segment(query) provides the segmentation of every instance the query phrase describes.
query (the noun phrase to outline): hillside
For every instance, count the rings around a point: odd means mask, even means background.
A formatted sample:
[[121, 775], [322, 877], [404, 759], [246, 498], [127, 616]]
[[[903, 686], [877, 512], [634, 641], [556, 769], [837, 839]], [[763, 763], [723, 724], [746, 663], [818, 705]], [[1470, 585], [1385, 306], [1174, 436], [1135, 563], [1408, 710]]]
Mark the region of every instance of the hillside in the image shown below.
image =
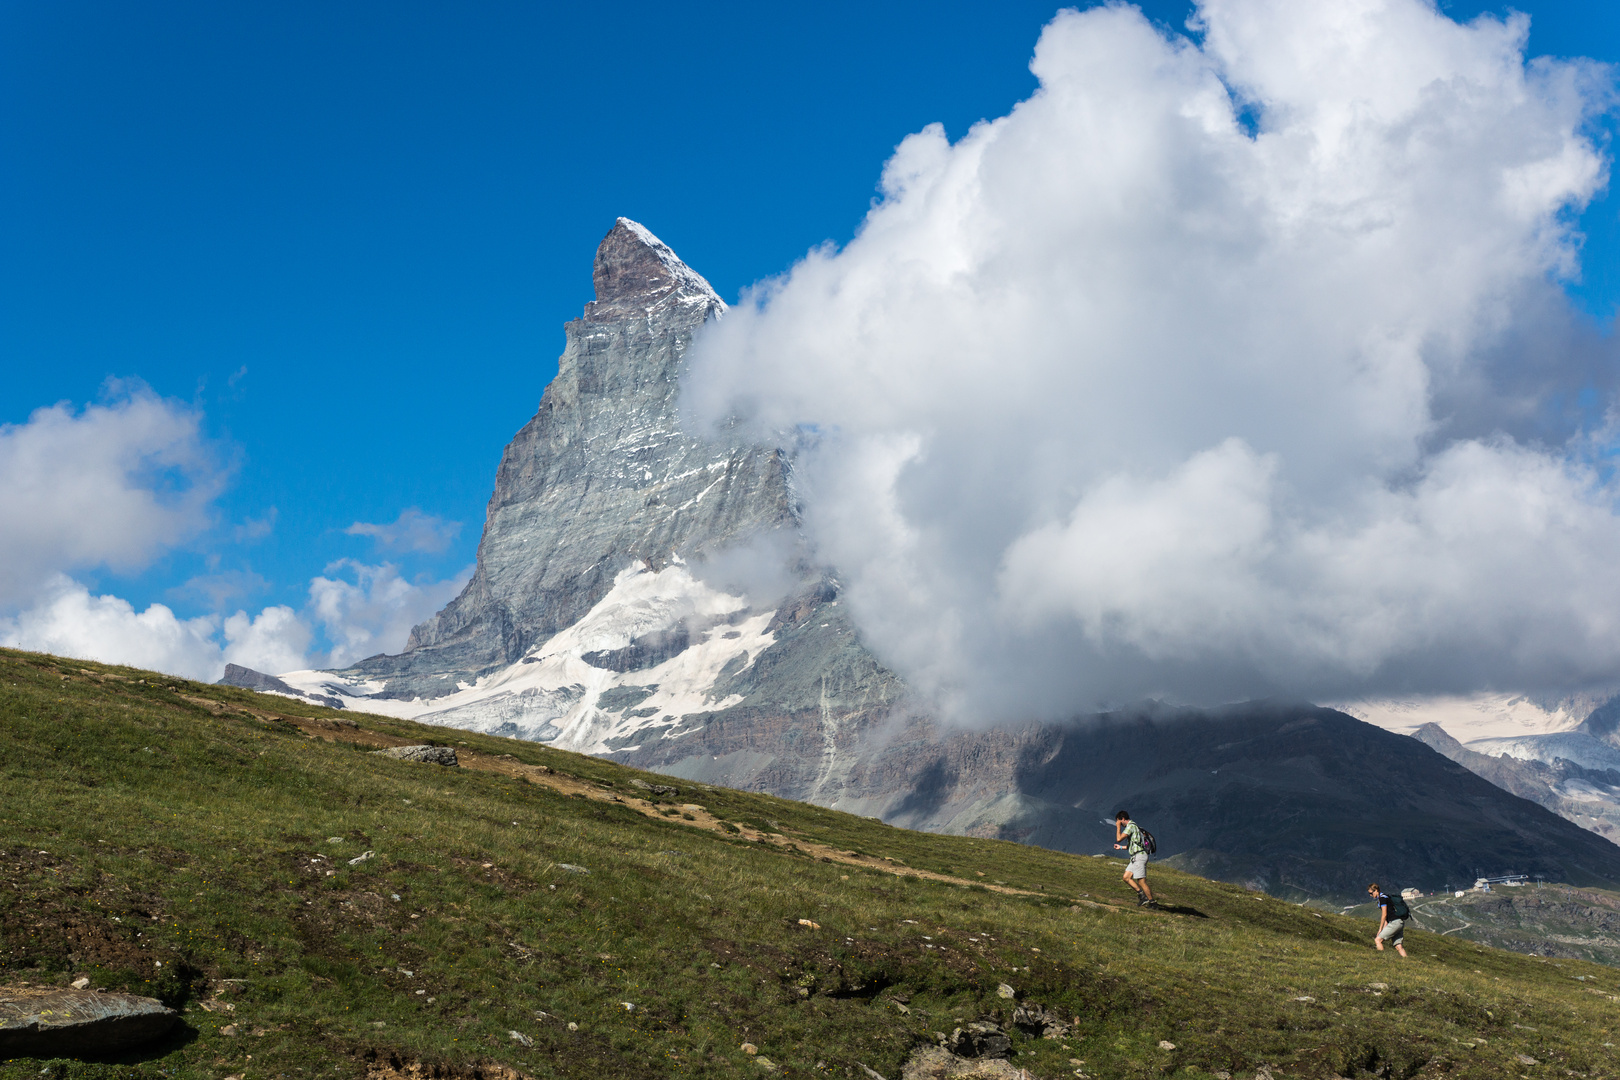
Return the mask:
[[[1006, 842], [912, 832], [781, 798], [692, 784], [537, 745], [347, 712], [127, 669], [0, 650], [0, 983], [64, 984], [82, 974], [96, 986], [153, 994], [184, 1010], [183, 1033], [120, 1064], [63, 1064], [46, 1075], [144, 1077], [500, 1076], [497, 1065], [525, 1076], [900, 1076], [908, 1055], [984, 1017], [1011, 1031], [1012, 1062], [1035, 1076], [1504, 1076], [1532, 1059], [1559, 1074], [1613, 1075], [1618, 973], [1596, 964], [1528, 958], [1447, 937], [1413, 933], [1408, 961], [1370, 950], [1371, 925], [1156, 867], [1161, 913], [1127, 907], [1117, 859], [1077, 857]], [[392, 760], [366, 750], [451, 739], [461, 768]], [[0, 1062], [0, 1078], [40, 1076], [41, 1061]], [[1023, 1031], [1039, 1005], [1053, 1039]]]

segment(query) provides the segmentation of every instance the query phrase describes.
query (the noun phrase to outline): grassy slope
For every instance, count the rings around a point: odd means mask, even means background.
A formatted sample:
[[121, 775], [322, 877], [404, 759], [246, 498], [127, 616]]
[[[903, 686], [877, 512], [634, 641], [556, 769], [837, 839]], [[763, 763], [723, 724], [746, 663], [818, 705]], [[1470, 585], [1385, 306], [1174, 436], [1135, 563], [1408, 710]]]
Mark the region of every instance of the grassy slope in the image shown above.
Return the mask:
[[[1037, 1076], [1117, 1076], [1247, 1074], [1263, 1063], [1286, 1075], [1504, 1076], [1521, 1071], [1518, 1054], [1584, 1075], [1615, 1075], [1617, 972], [1580, 961], [1542, 961], [1422, 933], [1410, 937], [1411, 961], [1370, 950], [1371, 926], [1164, 869], [1152, 878], [1173, 914], [1074, 903], [1125, 900], [1117, 861], [1073, 857], [1003, 842], [915, 833], [773, 797], [681, 785], [681, 794], [727, 822], [896, 860], [919, 869], [1028, 890], [1028, 896], [819, 860], [786, 848], [664, 817], [497, 774], [387, 760], [239, 710], [244, 707], [296, 716], [343, 716], [297, 703], [125, 669], [0, 650], [0, 982], [62, 983], [84, 973], [98, 986], [155, 994], [185, 1009], [186, 1033], [125, 1065], [63, 1064], [58, 1076], [360, 1076], [373, 1062], [502, 1063], [534, 1076], [753, 1076], [762, 1072], [738, 1047], [751, 1041], [787, 1075], [862, 1076], [857, 1061], [895, 1080], [908, 1050], [967, 1019], [1010, 1015], [999, 982], [1079, 1023], [1066, 1040], [1015, 1039], [1016, 1061]], [[508, 755], [637, 795], [628, 781], [665, 779], [538, 746], [372, 717], [356, 717], [367, 730]], [[39, 1061], [0, 1063], [0, 1078], [39, 1076]]]

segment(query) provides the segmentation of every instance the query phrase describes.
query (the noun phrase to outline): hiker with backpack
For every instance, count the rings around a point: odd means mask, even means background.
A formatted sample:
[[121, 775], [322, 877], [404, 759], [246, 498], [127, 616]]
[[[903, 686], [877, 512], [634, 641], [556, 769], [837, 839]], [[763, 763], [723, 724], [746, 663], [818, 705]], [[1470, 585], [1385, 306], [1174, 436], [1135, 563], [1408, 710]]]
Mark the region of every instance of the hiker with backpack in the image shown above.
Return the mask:
[[1137, 892], [1139, 906], [1158, 906], [1145, 879], [1148, 856], [1156, 851], [1156, 843], [1151, 834], [1130, 819], [1129, 813], [1125, 810], [1119, 810], [1115, 817], [1116, 835], [1115, 850], [1123, 848], [1127, 851], [1128, 863], [1122, 879]]
[[1380, 924], [1374, 940], [1376, 948], [1380, 951], [1384, 950], [1386, 940], [1390, 941], [1401, 957], [1407, 957], [1404, 947], [1404, 925], [1411, 912], [1400, 894], [1391, 895], [1382, 891], [1375, 881], [1368, 886], [1368, 893], [1375, 898], [1380, 910]]

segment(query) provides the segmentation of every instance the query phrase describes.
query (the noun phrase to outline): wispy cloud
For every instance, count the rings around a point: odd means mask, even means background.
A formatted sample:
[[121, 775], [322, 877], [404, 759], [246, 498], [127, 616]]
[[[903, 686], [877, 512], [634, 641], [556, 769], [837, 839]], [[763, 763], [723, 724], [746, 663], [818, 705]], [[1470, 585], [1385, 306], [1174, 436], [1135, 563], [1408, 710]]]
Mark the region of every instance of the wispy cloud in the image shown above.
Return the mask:
[[231, 531], [237, 543], [251, 543], [269, 536], [273, 532], [279, 516], [278, 507], [272, 506], [258, 518], [248, 518]]
[[385, 524], [355, 522], [344, 531], [349, 535], [370, 536], [382, 549], [399, 552], [439, 553], [446, 550], [461, 530], [461, 523], [449, 521], [435, 515], [425, 514], [415, 507], [404, 509], [394, 522]]
[[233, 604], [269, 592], [272, 583], [253, 570], [239, 569], [235, 570], [215, 570], [208, 573], [194, 576], [168, 593], [174, 599], [187, 599], [203, 603], [212, 611], [221, 611]]

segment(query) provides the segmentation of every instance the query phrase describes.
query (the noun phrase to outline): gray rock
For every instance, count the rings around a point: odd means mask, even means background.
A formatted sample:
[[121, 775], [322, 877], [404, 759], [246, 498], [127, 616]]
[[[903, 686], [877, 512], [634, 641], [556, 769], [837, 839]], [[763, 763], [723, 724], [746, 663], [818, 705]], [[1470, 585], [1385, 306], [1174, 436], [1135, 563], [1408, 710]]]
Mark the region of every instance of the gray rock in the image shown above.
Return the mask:
[[959, 1056], [942, 1047], [923, 1046], [913, 1052], [902, 1066], [901, 1080], [1023, 1080], [1024, 1072], [1006, 1060], [998, 1058], [986, 1058], [972, 1059]]
[[120, 993], [103, 993], [74, 989], [12, 987], [0, 988], [0, 1059], [23, 1056], [42, 1057], [84, 1057], [116, 1051], [151, 1041], [167, 1032], [178, 1021], [178, 1014], [155, 999]]
[[447, 767], [459, 767], [457, 752], [454, 748], [426, 745], [415, 745], [386, 748], [374, 752], [379, 755], [401, 760], [434, 764]]
[[946, 1049], [960, 1057], [969, 1058], [1005, 1058], [1011, 1053], [1011, 1039], [996, 1023], [985, 1021], [975, 1021], [954, 1030], [947, 1040]]
[[675, 795], [679, 793], [679, 789], [673, 786], [653, 784], [637, 779], [631, 779], [630, 784], [635, 787], [659, 795]]
[[1012, 1023], [1028, 1034], [1035, 1035], [1048, 1039], [1066, 1038], [1070, 1031], [1070, 1024], [1055, 1013], [1034, 1002], [1025, 1002], [1015, 1009], [1012, 1019]]

